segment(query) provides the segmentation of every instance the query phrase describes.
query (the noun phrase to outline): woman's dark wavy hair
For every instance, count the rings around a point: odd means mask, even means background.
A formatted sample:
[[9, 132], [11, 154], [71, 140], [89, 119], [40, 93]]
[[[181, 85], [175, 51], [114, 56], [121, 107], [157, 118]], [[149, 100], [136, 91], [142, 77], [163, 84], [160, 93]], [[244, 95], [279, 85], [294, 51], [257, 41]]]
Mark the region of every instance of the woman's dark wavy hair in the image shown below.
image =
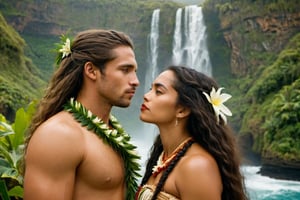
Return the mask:
[[113, 30], [91, 29], [78, 33], [71, 45], [71, 54], [63, 59], [55, 73], [54, 73], [44, 96], [40, 101], [38, 106], [37, 111], [33, 117], [25, 143], [25, 154], [28, 143], [34, 132], [42, 123], [54, 115], [63, 110], [63, 105], [72, 97], [76, 98], [82, 86], [83, 80], [83, 68], [86, 62], [91, 62], [103, 72], [104, 72], [106, 63], [114, 59], [115, 57], [113, 50], [120, 46], [127, 46], [133, 49], [134, 47], [130, 37], [123, 33]]
[[[170, 66], [166, 69], [172, 71], [175, 75], [175, 81], [173, 85], [178, 94], [177, 104], [190, 108], [191, 112], [188, 118], [187, 127], [189, 133], [195, 141], [205, 149], [213, 156], [217, 163], [220, 171], [223, 187], [222, 200], [244, 200], [248, 199], [244, 184], [244, 178], [240, 171], [240, 159], [235, 139], [232, 131], [229, 126], [225, 124], [221, 117], [218, 123], [212, 106], [203, 94], [205, 91], [208, 95], [214, 86], [216, 90], [218, 87], [217, 83], [211, 78], [193, 69], [181, 66]], [[146, 166], [146, 171], [141, 183], [141, 185], [146, 184], [152, 173], [152, 169], [163, 149], [160, 137], [158, 136], [152, 148], [150, 157]], [[155, 193], [158, 193], [162, 189], [165, 178], [162, 178], [156, 189]], [[165, 172], [162, 176], [169, 176]], [[178, 154], [178, 156], [182, 156], [185, 154]]]

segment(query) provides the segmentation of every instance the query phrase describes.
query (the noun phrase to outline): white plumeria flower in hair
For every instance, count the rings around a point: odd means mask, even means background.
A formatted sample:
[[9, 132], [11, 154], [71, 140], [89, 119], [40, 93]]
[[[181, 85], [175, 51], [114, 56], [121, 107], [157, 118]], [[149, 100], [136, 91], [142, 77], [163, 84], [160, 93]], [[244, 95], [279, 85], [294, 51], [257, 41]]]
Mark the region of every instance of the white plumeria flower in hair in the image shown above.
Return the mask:
[[71, 52], [71, 47], [70, 40], [71, 39], [67, 38], [64, 44], [60, 50], [59, 48], [59, 52], [62, 52], [63, 53], [62, 58], [67, 57]]
[[228, 116], [232, 116], [232, 114], [230, 110], [223, 104], [225, 102], [232, 97], [230, 95], [226, 93], [221, 94], [221, 90], [225, 88], [220, 88], [216, 91], [214, 87], [213, 86], [209, 96], [206, 92], [203, 92], [203, 93], [207, 99], [212, 105], [218, 122], [219, 122], [219, 115], [224, 121], [226, 125], [227, 121], [226, 115]]

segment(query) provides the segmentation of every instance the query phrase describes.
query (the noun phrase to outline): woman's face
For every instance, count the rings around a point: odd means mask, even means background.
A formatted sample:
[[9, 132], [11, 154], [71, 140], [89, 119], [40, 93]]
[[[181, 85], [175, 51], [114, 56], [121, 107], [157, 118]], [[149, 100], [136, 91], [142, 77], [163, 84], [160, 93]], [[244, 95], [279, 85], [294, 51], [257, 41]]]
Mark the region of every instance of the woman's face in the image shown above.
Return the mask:
[[167, 70], [163, 72], [155, 79], [149, 92], [144, 95], [144, 101], [141, 107], [140, 119], [145, 122], [152, 123], [157, 125], [168, 124], [175, 124], [176, 119], [177, 101], [178, 94], [173, 87], [173, 83], [175, 82], [175, 74], [171, 70]]

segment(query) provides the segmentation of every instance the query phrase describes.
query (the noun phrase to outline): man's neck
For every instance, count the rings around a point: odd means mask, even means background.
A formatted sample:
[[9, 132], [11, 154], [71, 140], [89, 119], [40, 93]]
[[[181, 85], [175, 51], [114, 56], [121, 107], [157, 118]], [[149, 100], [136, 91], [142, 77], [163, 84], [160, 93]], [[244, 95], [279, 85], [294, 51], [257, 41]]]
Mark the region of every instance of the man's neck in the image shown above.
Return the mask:
[[98, 102], [93, 101], [86, 98], [82, 98], [78, 97], [76, 100], [82, 104], [87, 110], [89, 110], [95, 115], [103, 121], [109, 126], [109, 119], [112, 106], [104, 103]]

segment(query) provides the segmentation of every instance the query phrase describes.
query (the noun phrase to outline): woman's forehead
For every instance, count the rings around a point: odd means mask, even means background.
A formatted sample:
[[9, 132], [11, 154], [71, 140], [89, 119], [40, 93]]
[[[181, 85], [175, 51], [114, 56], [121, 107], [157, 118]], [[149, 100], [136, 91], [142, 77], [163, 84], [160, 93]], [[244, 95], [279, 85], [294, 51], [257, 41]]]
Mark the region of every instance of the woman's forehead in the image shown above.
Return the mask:
[[160, 74], [159, 75], [155, 80], [154, 82], [157, 83], [165, 84], [169, 86], [172, 86], [173, 82], [174, 84], [175, 77], [174, 73], [172, 71], [168, 70], [166, 71], [165, 71]]

